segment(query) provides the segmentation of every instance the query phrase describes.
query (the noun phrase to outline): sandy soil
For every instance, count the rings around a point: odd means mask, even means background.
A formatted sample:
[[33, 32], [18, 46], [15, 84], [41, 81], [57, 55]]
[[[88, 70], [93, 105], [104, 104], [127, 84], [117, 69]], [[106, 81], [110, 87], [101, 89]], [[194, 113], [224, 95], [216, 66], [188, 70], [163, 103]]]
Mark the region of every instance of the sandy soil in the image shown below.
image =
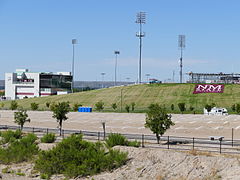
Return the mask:
[[[175, 126], [171, 127], [165, 135], [175, 136], [198, 137], [220, 136], [224, 136], [225, 138], [230, 139], [232, 134], [232, 128], [234, 128], [234, 139], [240, 139], [240, 115], [235, 115], [221, 116], [207, 115], [173, 114], [171, 119], [175, 122]], [[63, 128], [66, 129], [87, 130], [90, 131], [102, 131], [102, 127], [101, 122], [104, 121], [106, 122], [106, 128], [107, 132], [131, 133], [148, 134], [153, 134], [149, 129], [144, 128], [145, 118], [145, 113], [88, 113], [70, 112], [68, 115], [69, 119], [63, 123]], [[26, 126], [39, 127], [43, 127], [56, 128], [57, 126], [56, 120], [52, 118], [52, 112], [48, 111], [27, 111], [32, 122], [24, 124]], [[16, 125], [13, 121], [13, 111], [0, 111], [0, 124], [5, 125]]]

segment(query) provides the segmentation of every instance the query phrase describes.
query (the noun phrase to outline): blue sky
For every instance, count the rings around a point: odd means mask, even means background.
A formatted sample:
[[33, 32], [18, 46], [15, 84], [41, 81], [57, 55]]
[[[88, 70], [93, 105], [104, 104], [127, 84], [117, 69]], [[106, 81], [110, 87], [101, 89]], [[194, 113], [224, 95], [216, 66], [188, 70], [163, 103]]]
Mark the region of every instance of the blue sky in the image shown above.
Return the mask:
[[4, 79], [4, 72], [13, 72], [17, 68], [27, 68], [35, 72], [45, 71], [49, 72], [66, 71], [71, 71], [72, 53], [71, 39], [75, 38], [79, 40], [75, 50], [75, 80], [101, 80], [101, 72], [106, 72], [105, 80], [114, 80], [114, 50], [120, 50], [118, 61], [118, 80], [126, 81], [126, 77], [135, 82], [138, 76], [138, 50], [139, 42], [135, 35], [139, 26], [135, 23], [136, 13], [140, 11], [147, 12], [147, 22], [142, 29], [147, 33], [143, 40], [143, 80], [147, 80], [145, 74], [151, 74], [150, 77], [159, 79], [163, 81], [172, 78], [173, 71], [175, 71], [175, 81], [179, 80], [179, 50], [177, 46], [178, 34], [186, 34], [186, 46], [183, 59], [184, 72], [212, 72], [239, 73], [240, 60], [240, 25], [239, 21], [240, 15], [240, 1], [235, 0], [132, 0], [29, 0], [0, 0], [0, 59], [1, 63], [0, 70], [0, 79]]

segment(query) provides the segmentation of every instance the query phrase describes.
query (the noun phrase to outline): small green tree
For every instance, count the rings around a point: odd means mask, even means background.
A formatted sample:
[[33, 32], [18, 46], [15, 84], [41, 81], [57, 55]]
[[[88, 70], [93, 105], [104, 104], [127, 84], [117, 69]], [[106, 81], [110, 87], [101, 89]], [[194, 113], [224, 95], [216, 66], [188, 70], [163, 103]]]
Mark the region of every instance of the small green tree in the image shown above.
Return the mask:
[[155, 135], [156, 133], [157, 142], [159, 145], [160, 138], [170, 127], [171, 126], [175, 125], [174, 124], [171, 119], [171, 115], [167, 114], [166, 109], [166, 108], [161, 106], [158, 104], [152, 104], [147, 108], [149, 108], [148, 112], [146, 114], [146, 118], [145, 127], [150, 129]]
[[171, 104], [171, 109], [173, 112], [174, 108], [174, 104]]
[[236, 110], [236, 105], [234, 103], [231, 107], [232, 111], [235, 112]]
[[111, 106], [115, 111], [117, 108], [117, 104], [116, 103], [112, 103]]
[[49, 108], [51, 103], [50, 102], [46, 102], [46, 107]]
[[208, 104], [206, 104], [205, 107], [206, 111], [207, 110], [209, 116], [209, 113], [212, 109], [212, 105]]
[[57, 119], [57, 121], [59, 124], [60, 135], [61, 137], [62, 131], [62, 122], [68, 119], [69, 118], [65, 115], [70, 111], [70, 107], [69, 102], [60, 102], [51, 106], [51, 110], [53, 111], [53, 115], [52, 117]]
[[186, 103], [178, 103], [179, 110], [180, 110], [183, 115], [183, 113], [186, 109], [185, 104]]
[[131, 110], [134, 111], [135, 109], [135, 104], [136, 106], [135, 102], [132, 102], [131, 105]]
[[239, 115], [240, 113], [240, 104], [236, 104], [236, 111]]
[[11, 100], [10, 109], [12, 110], [16, 110], [18, 108], [18, 104], [14, 99], [12, 102]]
[[130, 107], [131, 106], [127, 105], [126, 104], [125, 109], [129, 114], [130, 110]]
[[95, 105], [97, 111], [102, 111], [104, 108], [104, 103], [102, 101], [98, 101]]
[[79, 107], [83, 106], [81, 105], [83, 104], [75, 103], [73, 106], [73, 111], [77, 112]]
[[191, 111], [193, 111], [195, 108], [192, 106], [190, 106], [189, 109]]
[[26, 111], [27, 110], [22, 110], [22, 109], [17, 112], [14, 112], [14, 122], [18, 124], [18, 126], [19, 124], [22, 131], [23, 128], [23, 124], [24, 126], [25, 122], [30, 122], [30, 118], [29, 120], [28, 115]]
[[35, 111], [36, 110], [39, 108], [39, 104], [34, 102], [32, 103], [31, 104], [31, 110]]

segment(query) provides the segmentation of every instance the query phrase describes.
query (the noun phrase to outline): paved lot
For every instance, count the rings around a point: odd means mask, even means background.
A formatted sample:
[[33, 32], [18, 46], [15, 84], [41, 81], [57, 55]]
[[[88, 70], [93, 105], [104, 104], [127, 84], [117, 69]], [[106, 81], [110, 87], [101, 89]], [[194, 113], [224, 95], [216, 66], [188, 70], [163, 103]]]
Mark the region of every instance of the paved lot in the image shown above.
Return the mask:
[[[240, 115], [217, 116], [209, 115], [187, 115], [175, 114], [171, 117], [176, 124], [171, 129], [167, 131], [166, 135], [176, 136], [197, 137], [222, 136], [226, 138], [231, 138], [232, 132], [232, 128], [234, 128], [234, 138], [240, 139]], [[72, 112], [68, 114], [69, 119], [63, 123], [63, 128], [66, 129], [84, 130], [93, 131], [102, 131], [101, 121], [106, 121], [106, 128], [107, 132], [131, 133], [148, 134], [152, 134], [149, 129], [144, 128], [145, 118], [145, 113], [86, 113]], [[52, 112], [48, 111], [28, 111], [28, 114], [32, 122], [24, 124], [26, 126], [43, 127], [56, 128], [57, 124], [56, 120], [52, 118]], [[14, 115], [13, 111], [0, 111], [0, 125], [16, 125], [13, 120]]]

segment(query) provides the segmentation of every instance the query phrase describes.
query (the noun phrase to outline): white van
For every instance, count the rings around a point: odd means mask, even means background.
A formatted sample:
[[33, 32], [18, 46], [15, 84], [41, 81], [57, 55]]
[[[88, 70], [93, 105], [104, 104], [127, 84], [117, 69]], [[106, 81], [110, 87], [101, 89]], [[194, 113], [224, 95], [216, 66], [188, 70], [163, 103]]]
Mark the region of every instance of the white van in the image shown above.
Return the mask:
[[204, 108], [204, 114], [207, 115], [228, 115], [227, 109], [225, 108], [221, 108], [213, 107], [210, 112], [206, 111], [208, 110]]

